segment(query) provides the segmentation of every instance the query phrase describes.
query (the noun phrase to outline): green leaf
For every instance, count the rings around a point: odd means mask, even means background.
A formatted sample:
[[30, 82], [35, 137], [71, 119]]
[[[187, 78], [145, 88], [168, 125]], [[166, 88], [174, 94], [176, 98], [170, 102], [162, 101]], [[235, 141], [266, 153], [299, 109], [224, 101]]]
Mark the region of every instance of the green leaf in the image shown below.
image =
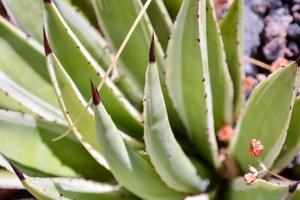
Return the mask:
[[264, 151], [260, 159], [268, 169], [270, 168], [279, 154], [286, 137], [295, 95], [295, 86], [297, 71], [297, 65], [293, 63], [279, 70], [275, 73], [269, 76], [265, 81], [261, 82], [259, 86], [256, 87], [247, 103], [242, 115], [237, 124], [235, 132], [235, 137], [230, 146], [230, 152], [238, 162], [243, 172], [248, 172], [248, 164], [257, 167], [259, 164], [258, 159], [250, 156], [248, 152], [248, 148], [249, 142], [253, 139], [257, 139], [261, 141], [264, 147]]
[[[94, 27], [98, 27], [97, 18], [92, 5], [91, 0], [67, 0], [69, 1], [79, 9], [82, 13], [89, 21]], [[58, 0], [56, 1], [60, 1], [62, 0]]]
[[[65, 124], [65, 121], [61, 112], [59, 109], [49, 104], [38, 97], [29, 92], [24, 88], [13, 80], [0, 70], [0, 91], [4, 91], [4, 95], [13, 99], [13, 104], [19, 103], [20, 104], [28, 109], [37, 116], [45, 119], [50, 121], [54, 121], [60, 124]], [[8, 108], [11, 106], [8, 101], [9, 106], [4, 107]], [[3, 98], [1, 101], [4, 102]]]
[[[108, 40], [115, 51], [119, 48], [125, 37], [139, 13], [142, 6], [140, 0], [129, 0], [125, 1], [113, 0], [92, 0], [98, 19], [100, 26], [103, 31], [105, 36]], [[153, 30], [146, 13], [135, 30], [125, 48], [122, 53], [120, 58], [124, 64], [124, 66], [129, 73], [125, 75], [135, 78], [141, 89], [144, 85], [145, 74], [146, 68], [148, 64], [148, 51]], [[160, 45], [157, 45], [157, 49], [159, 62], [159, 67], [162, 67], [162, 63], [161, 65], [163, 54]]]
[[288, 190], [289, 186], [288, 183], [282, 183], [280, 184], [268, 182], [264, 180], [259, 179], [250, 185], [246, 185], [243, 181], [242, 178], [238, 178], [231, 183], [230, 188], [226, 190], [226, 199], [229, 200], [282, 200], [286, 200], [291, 199], [296, 200], [300, 198], [300, 193], [299, 189], [296, 190], [294, 194], [289, 194]]
[[5, 91], [0, 90], [0, 107], [2, 108], [11, 110], [16, 111], [27, 113], [34, 114], [31, 111], [24, 106], [19, 103], [20, 102], [15, 101], [12, 97], [8, 96], [8, 93], [3, 92]]
[[46, 62], [42, 53], [42, 47], [35, 41], [28, 37], [22, 32], [17, 29], [4, 18], [0, 17], [0, 70], [4, 73], [11, 79], [20, 85], [29, 92], [56, 107], [58, 105], [54, 91], [50, 83], [50, 79], [47, 72]]
[[41, 43], [42, 41], [42, 33], [43, 17], [44, 11], [43, 6], [43, 2], [40, 0], [28, 0], [24, 1], [16, 0], [3, 0], [3, 3], [10, 16], [20, 27], [22, 29], [31, 36], [35, 39]]
[[295, 102], [293, 108], [292, 114], [288, 130], [286, 139], [281, 151], [273, 166], [273, 171], [278, 172], [282, 171], [281, 170], [289, 165], [297, 154], [300, 148], [300, 126], [299, 122], [300, 118], [300, 97], [298, 97]]
[[[88, 50], [91, 55], [98, 63], [102, 68], [106, 70], [112, 61], [112, 59], [114, 56], [111, 51], [109, 45], [95, 28], [90, 25], [90, 24], [83, 16], [79, 15], [73, 7], [65, 3], [60, 0], [55, 0], [57, 7], [71, 29], [85, 48]], [[128, 99], [136, 105], [140, 105], [143, 95], [142, 89], [137, 87], [134, 81], [129, 78], [131, 77], [126, 76], [126, 72], [122, 71], [123, 68], [118, 66], [118, 74], [116, 78], [116, 84]], [[119, 65], [123, 64], [119, 62]]]
[[154, 199], [161, 200], [178, 200], [183, 198], [183, 196], [177, 192], [172, 190], [165, 185], [158, 176], [149, 162], [131, 148], [121, 137], [122, 133], [115, 125], [103, 106], [101, 102], [94, 107], [96, 122], [96, 129], [99, 143], [104, 156], [107, 161], [114, 176], [118, 182], [131, 192], [143, 199], [150, 200]]
[[[129, 0], [125, 1], [113, 0], [92, 0], [96, 11], [99, 23], [103, 31], [105, 36], [109, 41], [115, 51], [119, 48], [129, 30], [141, 9], [142, 6], [140, 0]], [[148, 52], [152, 35], [154, 31], [150, 23], [146, 14], [144, 16], [134, 31], [122, 54], [120, 59], [124, 64], [128, 73], [126, 75], [136, 79], [139, 84], [137, 84], [139, 88], [144, 88], [144, 83], [146, 68], [148, 64]], [[165, 78], [164, 74], [165, 66], [163, 51], [159, 43], [156, 40], [156, 47], [157, 63], [161, 79], [162, 88], [172, 128], [178, 130], [178, 132], [183, 132], [185, 131], [171, 102], [167, 93], [167, 90], [165, 86]]]
[[72, 199], [81, 200], [124, 200], [133, 200], [138, 199], [129, 193], [121, 187], [107, 184], [99, 183], [81, 179], [59, 178], [37, 178], [27, 177], [21, 181], [25, 188], [35, 197], [40, 200], [74, 200]]
[[48, 122], [37, 119], [25, 114], [6, 111], [0, 111], [0, 152], [9, 160], [22, 169], [33, 175], [47, 174], [51, 176], [65, 176], [69, 177], [80, 176], [96, 180], [111, 180], [111, 174], [99, 165], [78, 142], [75, 138], [70, 135], [56, 142], [51, 141], [53, 138], [57, 137], [65, 131], [66, 127], [50, 122]]
[[165, 2], [166, 6], [169, 11], [170, 14], [172, 18], [175, 18], [177, 15], [179, 11], [182, 4], [183, 0], [162, 0]]
[[[82, 45], [73, 33], [64, 20], [53, 3], [45, 3], [46, 13], [46, 30], [48, 34], [49, 40], [54, 53], [57, 57], [64, 68], [76, 85], [80, 92], [87, 101], [90, 97], [90, 89], [89, 80], [92, 79], [98, 84], [105, 73]], [[126, 99], [110, 79], [106, 79], [105, 83], [101, 91], [103, 97], [102, 101], [109, 112], [112, 115], [113, 119], [122, 130], [126, 130], [126, 133], [136, 136], [141, 136], [143, 133], [143, 127], [142, 127], [140, 114]]]
[[207, 7], [207, 15], [206, 20], [207, 28], [207, 51], [208, 57], [209, 71], [211, 83], [211, 87], [213, 103], [214, 119], [215, 130], [219, 130], [223, 125], [232, 123], [233, 113], [233, 86], [226, 61], [226, 57], [224, 49], [223, 41], [221, 35], [219, 25], [216, 18], [215, 13], [214, 3], [209, 0], [206, 1]]
[[[49, 73], [51, 77], [54, 88], [56, 91], [61, 107], [64, 112], [66, 118], [70, 118], [73, 123], [68, 125], [72, 126], [76, 119], [85, 108], [87, 106], [87, 102], [83, 98], [76, 86], [60, 64], [55, 55], [49, 54], [47, 58]], [[76, 128], [85, 141], [98, 151], [100, 151], [99, 145], [96, 138], [95, 124], [95, 120], [94, 116], [93, 111], [89, 108], [78, 123]], [[123, 138], [131, 145], [136, 148], [142, 149], [144, 145], [140, 142], [134, 139], [127, 135], [123, 135]], [[86, 149], [89, 151], [89, 148]]]
[[229, 10], [220, 23], [220, 27], [225, 49], [227, 62], [229, 71], [233, 82], [234, 92], [234, 112], [235, 118], [238, 118], [241, 110], [243, 106], [244, 102], [243, 80], [244, 76], [243, 67], [243, 44], [242, 46], [243, 38], [243, 28], [244, 30], [243, 21], [243, 9], [244, 0], [234, 0]]
[[199, 177], [197, 174], [197, 170], [190, 160], [185, 154], [176, 140], [172, 131], [169, 121], [160, 84], [159, 76], [156, 64], [154, 63], [150, 63], [146, 72], [145, 96], [144, 101], [145, 129], [144, 138], [146, 145], [146, 149], [157, 172], [169, 187], [181, 192], [192, 193], [202, 192], [206, 190], [210, 182], [207, 178], [208, 171], [204, 170], [201, 173]]
[[[162, 47], [165, 51], [167, 50], [167, 46], [169, 41], [170, 33], [171, 35], [171, 28], [173, 24], [173, 23], [165, 6], [163, 0], [153, 0], [150, 5], [147, 11], [147, 13], [149, 17], [155, 31]], [[146, 0], [142, 0], [143, 4], [147, 1]]]
[[[168, 90], [171, 99], [188, 133], [189, 138], [194, 144], [204, 159], [205, 159], [215, 166], [218, 166], [217, 155], [217, 145], [214, 130], [212, 110], [212, 101], [211, 96], [209, 74], [208, 72], [206, 44], [206, 29], [204, 28], [206, 23], [206, 12], [205, 1], [199, 1], [187, 0], [184, 1], [174, 26], [167, 53], [167, 66], [166, 77]], [[198, 12], [201, 13], [198, 21], [197, 16]]]

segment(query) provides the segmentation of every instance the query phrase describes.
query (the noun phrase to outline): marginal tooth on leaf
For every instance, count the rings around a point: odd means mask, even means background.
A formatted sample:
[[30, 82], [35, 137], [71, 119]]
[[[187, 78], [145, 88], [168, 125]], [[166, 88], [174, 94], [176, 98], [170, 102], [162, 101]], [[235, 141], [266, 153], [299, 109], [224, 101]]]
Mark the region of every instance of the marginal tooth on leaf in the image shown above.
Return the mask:
[[92, 81], [93, 80], [90, 80], [92, 95], [93, 100], [93, 104], [97, 106], [98, 105], [99, 105], [101, 100], [98, 92], [97, 87], [95, 87]]
[[152, 63], [156, 62], [155, 47], [155, 42], [154, 35], [152, 35], [151, 44], [149, 54], [149, 62]]
[[297, 181], [295, 182], [294, 182], [290, 184], [288, 189], [289, 193], [294, 193], [296, 190], [299, 184], [299, 182]]
[[53, 1], [51, 0], [44, 0], [44, 3], [51, 3]]
[[49, 44], [46, 34], [44, 27], [43, 29], [43, 35], [44, 47], [45, 55], [47, 56], [52, 53], [52, 51]]
[[11, 163], [10, 164], [13, 170], [18, 177], [21, 181], [25, 180], [25, 177], [23, 173], [15, 166]]

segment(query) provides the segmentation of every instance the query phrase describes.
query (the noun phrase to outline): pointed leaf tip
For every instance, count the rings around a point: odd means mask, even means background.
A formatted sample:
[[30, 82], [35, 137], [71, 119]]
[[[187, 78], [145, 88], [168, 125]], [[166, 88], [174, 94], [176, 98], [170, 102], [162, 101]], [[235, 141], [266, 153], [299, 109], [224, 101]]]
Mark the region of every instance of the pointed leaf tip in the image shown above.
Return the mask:
[[13, 170], [18, 177], [21, 181], [25, 180], [25, 177], [23, 173], [15, 166], [11, 163], [10, 164]]
[[152, 35], [151, 43], [150, 47], [149, 56], [149, 62], [152, 63], [156, 62], [155, 47], [155, 42], [154, 35]]
[[53, 1], [51, 0], [44, 0], [44, 3], [51, 3]]
[[291, 183], [288, 188], [289, 193], [294, 193], [296, 190], [299, 184], [299, 182], [297, 181], [292, 183]]
[[43, 30], [43, 35], [44, 45], [45, 55], [48, 56], [51, 52], [52, 54], [52, 51], [49, 44], [45, 31], [44, 27]]
[[95, 87], [92, 81], [93, 80], [90, 80], [92, 95], [93, 100], [93, 104], [97, 106], [98, 105], [100, 104], [100, 97], [98, 92], [97, 87]]

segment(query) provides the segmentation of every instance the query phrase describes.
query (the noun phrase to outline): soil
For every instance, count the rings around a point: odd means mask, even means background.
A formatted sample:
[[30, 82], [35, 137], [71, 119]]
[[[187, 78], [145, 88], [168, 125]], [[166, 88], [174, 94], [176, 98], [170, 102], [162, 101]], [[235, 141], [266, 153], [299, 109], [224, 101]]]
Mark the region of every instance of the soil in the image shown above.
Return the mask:
[[[294, 60], [300, 55], [300, 0], [245, 0], [246, 5], [245, 12], [245, 54], [263, 62], [268, 64], [272, 64], [279, 59]], [[268, 73], [266, 71], [246, 63], [247, 72], [251, 74], [259, 72]]]

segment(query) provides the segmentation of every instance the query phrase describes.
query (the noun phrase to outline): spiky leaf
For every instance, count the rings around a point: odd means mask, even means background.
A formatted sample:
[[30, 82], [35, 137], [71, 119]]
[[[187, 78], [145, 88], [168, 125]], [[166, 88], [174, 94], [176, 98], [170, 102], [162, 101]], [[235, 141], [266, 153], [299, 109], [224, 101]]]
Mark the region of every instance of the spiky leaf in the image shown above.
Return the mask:
[[[206, 31], [205, 27], [206, 15], [205, 1], [201, 1], [185, 0], [179, 13], [178, 18], [173, 28], [173, 33], [168, 47], [167, 58], [167, 87], [172, 101], [177, 110], [180, 117], [187, 130], [189, 138], [195, 145], [202, 156], [211, 163], [218, 165], [216, 160], [217, 152], [217, 146], [215, 136], [213, 123], [211, 95], [207, 61], [206, 40]], [[201, 14], [198, 20], [197, 16], [198, 12]]]
[[[95, 88], [93, 88], [95, 119], [96, 117], [96, 129], [99, 143], [100, 143], [101, 150], [109, 165], [113, 174], [119, 183], [138, 196], [144, 199], [150, 200], [154, 199], [163, 200], [173, 200], [182, 199], [182, 195], [167, 187], [156, 173], [150, 163], [129, 146], [121, 137], [122, 132], [116, 127], [100, 101], [99, 97]], [[143, 183], [147, 182], [147, 184]]]
[[[91, 79], [98, 83], [104, 75], [105, 73], [101, 67], [96, 62], [86, 50], [68, 26], [63, 18], [59, 13], [56, 7], [53, 3], [45, 3], [46, 13], [46, 28], [48, 35], [50, 44], [55, 54], [66, 71], [72, 79], [83, 96], [86, 100], [90, 98], [89, 88], [90, 88], [88, 80]], [[106, 79], [105, 83], [102, 89], [103, 97], [103, 102], [107, 109], [111, 114], [116, 123], [124, 130], [125, 129], [128, 134], [138, 136], [142, 135], [143, 131], [139, 113], [126, 99], [110, 79]]]
[[[3, 155], [22, 169], [33, 175], [44, 175], [48, 174], [48, 176], [67, 176], [71, 177], [76, 176], [81, 176], [93, 179], [109, 180], [111, 178], [109, 172], [100, 167], [74, 137], [69, 136], [55, 143], [51, 140], [64, 132], [66, 128], [57, 124], [36, 119], [30, 116], [8, 111], [0, 111], [0, 151]], [[76, 154], [76, 159], [72, 156]]]
[[261, 141], [264, 147], [264, 151], [260, 159], [265, 164], [267, 168], [270, 168], [278, 155], [285, 140], [290, 118], [295, 95], [295, 84], [297, 73], [297, 64], [293, 63], [278, 71], [270, 76], [258, 86], [256, 87], [251, 96], [241, 117], [238, 122], [235, 133], [235, 139], [231, 142], [230, 151], [238, 162], [243, 172], [248, 171], [248, 165], [257, 166], [259, 165], [258, 159], [250, 156], [248, 148], [249, 142], [253, 139], [257, 139]]
[[300, 126], [299, 122], [300, 118], [300, 98], [298, 97], [295, 102], [293, 108], [291, 119], [288, 130], [286, 139], [281, 151], [273, 166], [273, 171], [279, 172], [281, 170], [285, 167], [289, 165], [288, 164], [292, 162], [294, 158], [297, 154], [300, 148]]
[[242, 107], [244, 103], [243, 78], [244, 76], [242, 62], [243, 64], [243, 44], [242, 46], [243, 38], [243, 28], [244, 30], [243, 21], [243, 14], [244, 0], [234, 0], [229, 10], [220, 23], [221, 32], [224, 44], [226, 55], [227, 62], [230, 74], [233, 82], [234, 92], [234, 110], [235, 118], [238, 118]]
[[215, 129], [217, 130], [223, 125], [232, 123], [233, 113], [233, 85], [231, 79], [226, 61], [226, 57], [224, 49], [223, 40], [221, 36], [219, 25], [216, 18], [215, 14], [214, 3], [210, 0], [206, 0], [207, 8], [207, 15], [206, 19], [207, 29], [207, 51], [208, 57], [209, 71], [211, 83], [211, 87], [213, 103], [213, 107], [214, 121]]
[[280, 184], [272, 183], [262, 180], [257, 180], [253, 183], [251, 185], [247, 185], [243, 182], [242, 178], [239, 178], [232, 182], [229, 189], [227, 190], [226, 191], [226, 199], [229, 200], [254, 200], [252, 199], [259, 200], [295, 200], [300, 198], [300, 192], [298, 188], [294, 193], [289, 193], [289, 183], [284, 183]]

